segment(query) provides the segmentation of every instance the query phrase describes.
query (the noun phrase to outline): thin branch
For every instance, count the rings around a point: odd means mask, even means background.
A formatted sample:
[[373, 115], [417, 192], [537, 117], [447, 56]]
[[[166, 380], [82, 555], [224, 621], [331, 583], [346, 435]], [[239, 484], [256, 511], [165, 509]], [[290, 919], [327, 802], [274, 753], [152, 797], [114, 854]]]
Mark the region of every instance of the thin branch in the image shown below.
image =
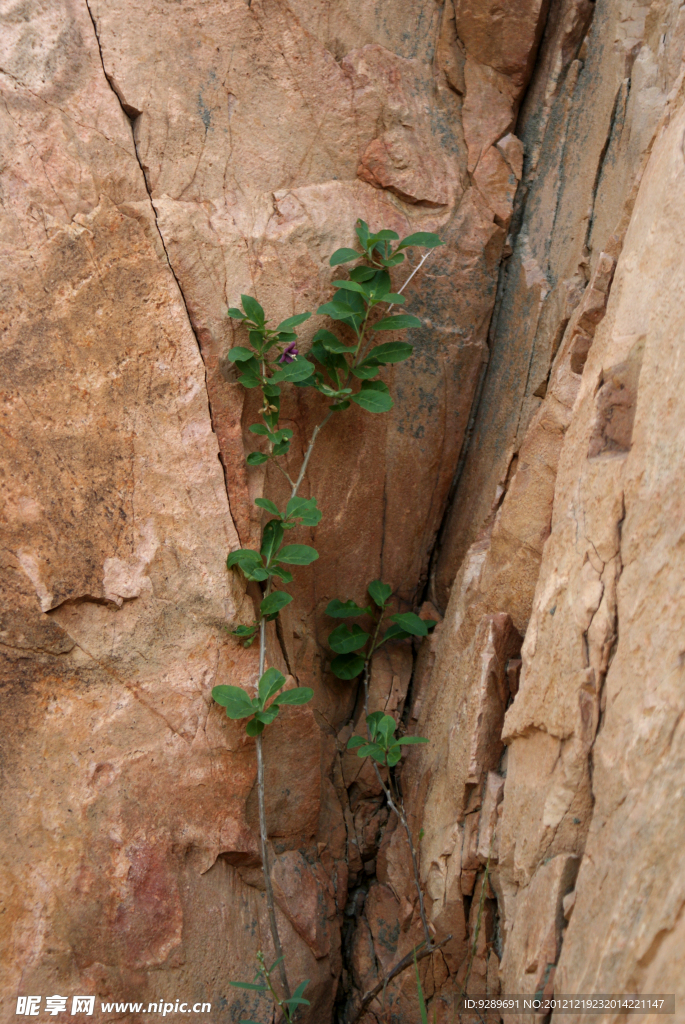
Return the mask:
[[440, 942], [430, 947], [422, 947], [423, 943], [411, 950], [377, 985], [364, 996], [353, 1016], [347, 1020], [347, 1024], [354, 1024], [386, 985], [409, 967], [413, 965], [415, 956], [417, 962], [437, 951], [453, 939], [451, 934]]
[[[434, 249], [429, 249], [423, 256], [417, 265], [399, 290], [397, 294], [402, 294], [404, 290], [424, 263], [434, 251]], [[394, 303], [388, 307], [388, 313], [392, 310]]]
[[290, 992], [285, 965], [284, 956], [279, 934], [275, 912], [275, 904], [268, 855], [264, 792], [264, 770], [262, 746], [262, 738], [261, 734], [256, 737], [256, 743], [258, 770], [258, 786], [261, 853], [266, 891], [269, 922], [276, 955], [280, 959], [279, 972], [282, 985], [287, 998], [290, 998]]
[[333, 414], [330, 410], [322, 422], [315, 427], [301, 467], [300, 472], [294, 484], [291, 480], [292, 485], [291, 498], [296, 496], [299, 488], [304, 478], [308, 463], [314, 447], [318, 435]]

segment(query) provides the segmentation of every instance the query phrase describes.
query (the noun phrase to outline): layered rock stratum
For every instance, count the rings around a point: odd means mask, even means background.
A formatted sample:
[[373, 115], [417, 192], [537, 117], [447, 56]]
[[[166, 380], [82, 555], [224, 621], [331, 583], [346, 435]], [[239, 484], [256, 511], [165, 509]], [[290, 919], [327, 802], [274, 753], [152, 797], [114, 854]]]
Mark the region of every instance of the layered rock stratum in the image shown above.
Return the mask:
[[[313, 537], [321, 559], [297, 574], [293, 602], [269, 637], [269, 661], [315, 692], [314, 704], [287, 712], [266, 736], [268, 810], [279, 921], [292, 978], [310, 978], [305, 1024], [332, 1024], [422, 937], [407, 850], [373, 775], [344, 745], [362, 717], [357, 688], [330, 675], [324, 609], [332, 597], [363, 599], [367, 581], [382, 575], [402, 607], [442, 620], [420, 647], [399, 644], [374, 659], [370, 702], [431, 742], [406, 758], [400, 785], [417, 836], [430, 925], [444, 947], [421, 963], [422, 984], [439, 1024], [452, 1020], [455, 994], [672, 992], [685, 1000], [684, 486], [685, 115], [683, 77], [685, 10], [676, 0], [418, 0], [309, 0], [148, 0], [6, 0], [0, 11], [0, 257], [2, 280], [2, 649], [3, 771], [0, 941], [3, 1020], [14, 1020], [18, 995], [89, 994], [100, 1002], [211, 1001], [213, 1024], [259, 1012], [228, 983], [253, 976], [256, 950], [271, 948], [260, 869], [253, 741], [210, 700], [214, 684], [253, 685], [258, 661], [225, 628], [250, 619], [255, 595], [224, 562], [229, 551], [256, 543], [261, 526], [255, 496], [284, 497], [282, 478], [244, 464], [255, 404], [236, 381], [225, 355], [237, 336], [224, 312], [249, 292], [277, 319], [316, 307], [331, 295], [330, 252], [353, 243], [355, 218], [399, 231], [436, 230], [445, 241], [407, 287], [407, 308], [421, 318], [412, 359], [387, 372], [396, 407], [384, 418], [349, 409], [343, 430], [328, 426], [311, 459], [306, 484], [325, 514]], [[299, 390], [285, 408], [295, 470], [323, 407], [322, 398]], [[415, 978], [406, 972], [363, 1021], [417, 1022]], [[313, 317], [300, 332], [305, 349], [323, 318]]]

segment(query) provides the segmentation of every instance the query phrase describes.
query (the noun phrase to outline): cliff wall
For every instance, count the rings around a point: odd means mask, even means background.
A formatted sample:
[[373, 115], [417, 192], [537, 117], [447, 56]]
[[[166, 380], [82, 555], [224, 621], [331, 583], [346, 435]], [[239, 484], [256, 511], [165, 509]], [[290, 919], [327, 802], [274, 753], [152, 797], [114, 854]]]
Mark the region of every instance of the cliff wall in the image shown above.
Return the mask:
[[[386, 374], [397, 404], [384, 418], [349, 409], [343, 431], [328, 427], [311, 460], [306, 483], [325, 514], [314, 536], [321, 560], [297, 574], [293, 602], [269, 637], [269, 661], [316, 692], [313, 705], [288, 712], [264, 742], [279, 919], [292, 977], [310, 977], [310, 1024], [331, 1021], [421, 937], [407, 854], [373, 777], [344, 746], [361, 715], [357, 686], [334, 679], [327, 667], [325, 606], [334, 597], [363, 599], [367, 581], [382, 575], [403, 607], [445, 618], [419, 650], [403, 643], [374, 658], [370, 701], [431, 741], [407, 759], [400, 781], [417, 835], [431, 927], [450, 942], [420, 967], [437, 1021], [449, 1021], [457, 991], [682, 991], [683, 821], [683, 332], [683, 14], [677, 1], [582, 0], [338, 2], [65, 0], [13, 2], [3, 7], [0, 59], [2, 330], [3, 589], [2, 1018], [14, 1018], [17, 994], [85, 993], [120, 1002], [211, 1001], [213, 1023], [259, 1012], [228, 984], [253, 975], [255, 951], [270, 948], [259, 856], [253, 745], [210, 699], [216, 683], [253, 684], [257, 660], [224, 627], [251, 618], [253, 597], [225, 554], [259, 539], [258, 495], [283, 498], [283, 480], [243, 461], [254, 408], [225, 359], [235, 331], [224, 314], [247, 291], [276, 319], [313, 308], [330, 296], [330, 252], [352, 242], [355, 218], [399, 231], [436, 230], [445, 241], [407, 288], [407, 308], [420, 317], [413, 358]], [[325, 403], [302, 391], [285, 409], [294, 471]], [[364, 1020], [418, 1020], [414, 977], [407, 972]], [[301, 330], [305, 348], [322, 318]]]

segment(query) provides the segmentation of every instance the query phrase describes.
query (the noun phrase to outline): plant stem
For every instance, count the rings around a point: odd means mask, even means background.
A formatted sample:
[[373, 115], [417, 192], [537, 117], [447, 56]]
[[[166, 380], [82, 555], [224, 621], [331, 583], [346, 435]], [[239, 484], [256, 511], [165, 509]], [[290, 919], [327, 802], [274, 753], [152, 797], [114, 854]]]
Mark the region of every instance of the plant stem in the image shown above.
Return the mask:
[[[427, 251], [399, 290], [397, 294], [402, 294], [404, 290], [418, 271], [434, 250], [431, 249]], [[388, 307], [388, 313], [392, 310], [394, 303]]]
[[[268, 845], [266, 823], [264, 794], [265, 790], [264, 781], [264, 768], [262, 746], [262, 738], [261, 734], [256, 737], [257, 760], [258, 768], [258, 792], [260, 832], [260, 838], [263, 872], [265, 882], [268, 912], [271, 934], [277, 959], [283, 957], [283, 951], [278, 930], [275, 909], [275, 905], [268, 856]], [[282, 958], [278, 966], [282, 986], [287, 998], [290, 998], [290, 991], [285, 966], [285, 962]]]
[[[260, 842], [263, 873], [265, 884], [269, 922], [276, 958], [283, 958], [283, 951], [278, 930], [275, 910], [275, 904], [268, 855], [268, 836], [266, 823], [264, 766], [262, 744], [262, 734], [256, 736], [258, 796], [260, 835]], [[260, 625], [259, 678], [264, 674], [266, 647], [266, 619], [262, 618]], [[284, 959], [280, 959], [279, 972], [286, 998], [290, 998], [290, 993]], [[270, 579], [265, 589], [265, 598], [269, 594], [271, 587]]]
[[315, 427], [308, 447], [306, 451], [299, 475], [294, 483], [291, 481], [292, 487], [291, 494], [291, 498], [296, 496], [299, 488], [304, 478], [309, 460], [313, 450], [318, 435], [333, 414], [330, 410], [322, 422]]
[[422, 944], [413, 948], [405, 957], [396, 964], [385, 978], [378, 982], [376, 986], [365, 995], [352, 1017], [348, 1019], [347, 1024], [355, 1024], [373, 1000], [389, 982], [413, 965], [415, 956], [417, 962], [432, 954], [451, 941], [453, 935], [449, 935], [439, 943], [427, 948], [421, 948]]
[[[261, 852], [270, 928], [276, 956], [280, 960], [279, 971], [281, 983], [287, 999], [291, 994], [286, 972], [284, 956], [279, 934], [275, 910], [275, 905], [268, 854], [268, 838], [265, 809], [265, 789], [262, 735], [256, 736], [256, 745], [258, 769], [258, 796]], [[294, 483], [286, 472], [279, 466], [291, 485], [291, 498], [296, 496], [305, 474], [309, 460], [319, 433], [333, 413], [329, 412], [322, 422], [315, 427], [297, 479]], [[260, 625], [259, 668], [259, 679], [264, 674], [266, 655], [266, 619], [262, 618]], [[271, 588], [270, 578], [264, 592], [265, 598], [269, 595]], [[279, 1006], [283, 1011], [283, 1006], [279, 1000]]]

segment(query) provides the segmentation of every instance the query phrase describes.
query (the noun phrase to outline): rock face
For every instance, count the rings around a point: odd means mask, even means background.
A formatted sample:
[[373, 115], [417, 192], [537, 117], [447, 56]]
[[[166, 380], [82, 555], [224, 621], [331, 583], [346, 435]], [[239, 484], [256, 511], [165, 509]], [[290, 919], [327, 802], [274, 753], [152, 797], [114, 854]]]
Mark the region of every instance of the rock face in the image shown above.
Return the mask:
[[[314, 308], [331, 294], [330, 252], [352, 242], [355, 218], [400, 231], [437, 230], [445, 241], [407, 288], [408, 309], [420, 317], [411, 360], [387, 371], [396, 407], [384, 418], [349, 409], [343, 430], [328, 426], [311, 460], [306, 485], [325, 513], [314, 538], [321, 560], [299, 574], [268, 659], [316, 694], [312, 706], [288, 711], [264, 739], [278, 918], [292, 978], [309, 978], [307, 1023], [332, 1022], [422, 937], [408, 848], [371, 769], [344, 746], [364, 721], [357, 690], [328, 672], [325, 607], [333, 597], [363, 599], [367, 583], [379, 575], [393, 586], [398, 607], [444, 620], [418, 650], [399, 643], [374, 659], [369, 702], [431, 741], [406, 759], [400, 783], [417, 844], [430, 924], [444, 949], [420, 964], [424, 989], [439, 1022], [449, 1020], [457, 993], [683, 991], [683, 738], [682, 459], [683, 98], [681, 69], [685, 20], [676, 0], [551, 0], [349, 3], [86, 0], [6, 4], [0, 33], [3, 428], [2, 704], [5, 724], [2, 817], [2, 1019], [15, 1019], [17, 995], [91, 994], [100, 1002], [211, 1001], [213, 1022], [263, 1014], [258, 1001], [228, 983], [253, 976], [256, 950], [271, 954], [259, 856], [253, 742], [210, 701], [216, 683], [255, 684], [258, 663], [224, 629], [251, 617], [253, 596], [225, 565], [227, 551], [258, 542], [257, 495], [284, 498], [283, 481], [244, 463], [254, 408], [225, 360], [235, 332], [224, 311], [250, 292], [277, 318]], [[301, 391], [285, 407], [295, 473], [324, 403]], [[416, 980], [405, 972], [363, 1020], [417, 1021]], [[314, 317], [301, 332], [305, 347], [323, 320]]]

